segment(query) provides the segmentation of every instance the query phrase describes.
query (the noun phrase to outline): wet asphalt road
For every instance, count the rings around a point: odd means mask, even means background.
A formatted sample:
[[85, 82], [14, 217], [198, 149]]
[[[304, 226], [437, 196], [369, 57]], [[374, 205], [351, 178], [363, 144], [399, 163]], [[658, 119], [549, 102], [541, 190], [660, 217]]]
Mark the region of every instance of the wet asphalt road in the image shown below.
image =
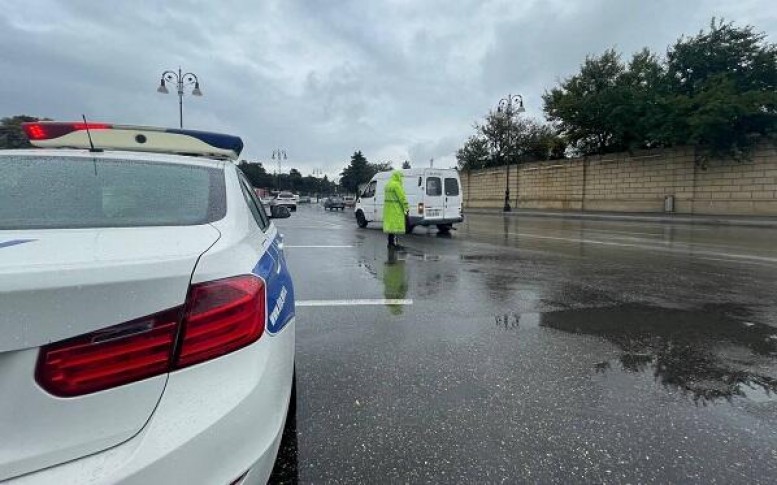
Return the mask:
[[[482, 216], [473, 216], [447, 239], [422, 228], [401, 240], [407, 251], [390, 254], [379, 228], [357, 229], [352, 213], [330, 213], [313, 204], [277, 223], [284, 234], [297, 297], [297, 402], [295, 419], [290, 419], [273, 481], [309, 483], [418, 483], [422, 482], [551, 483], [765, 483], [777, 480], [777, 232], [771, 229]], [[395, 299], [392, 305], [350, 305], [347, 299]]]

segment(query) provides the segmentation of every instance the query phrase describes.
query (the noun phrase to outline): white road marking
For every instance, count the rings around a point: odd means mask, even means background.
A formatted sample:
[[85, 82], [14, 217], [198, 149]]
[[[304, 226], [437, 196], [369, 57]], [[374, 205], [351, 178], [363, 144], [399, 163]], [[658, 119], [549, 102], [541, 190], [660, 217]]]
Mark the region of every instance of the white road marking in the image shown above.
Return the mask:
[[398, 305], [413, 305], [413, 299], [344, 299], [342, 300], [297, 300], [294, 306], [301, 307], [315, 307], [338, 306], [353, 306]]
[[351, 245], [287, 245], [284, 247], [289, 248], [352, 248], [355, 246]]

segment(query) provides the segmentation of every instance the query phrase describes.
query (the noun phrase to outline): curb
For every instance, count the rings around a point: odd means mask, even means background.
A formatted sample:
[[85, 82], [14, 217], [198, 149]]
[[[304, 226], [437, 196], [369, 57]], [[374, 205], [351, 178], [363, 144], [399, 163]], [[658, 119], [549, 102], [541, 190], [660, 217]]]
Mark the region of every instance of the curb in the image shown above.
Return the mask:
[[626, 214], [617, 214], [586, 212], [559, 212], [515, 210], [507, 213], [497, 209], [464, 209], [464, 215], [472, 214], [497, 215], [512, 217], [536, 217], [593, 220], [637, 222], [650, 222], [699, 225], [722, 225], [769, 228], [777, 228], [777, 217], [767, 217], [755, 219], [724, 216], [699, 216], [677, 215], [647, 215], [630, 213]]

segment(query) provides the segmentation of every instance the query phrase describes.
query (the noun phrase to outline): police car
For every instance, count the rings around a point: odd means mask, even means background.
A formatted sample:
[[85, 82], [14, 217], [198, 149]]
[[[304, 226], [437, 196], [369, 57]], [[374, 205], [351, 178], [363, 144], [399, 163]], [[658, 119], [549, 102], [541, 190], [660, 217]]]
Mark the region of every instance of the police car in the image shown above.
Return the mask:
[[[152, 483], [222, 484], [267, 482], [276, 457], [293, 387], [295, 330], [294, 290], [284, 256], [281, 236], [247, 181], [234, 163], [244, 145], [238, 137], [197, 131], [87, 123], [39, 122], [23, 126], [36, 150], [0, 150], [0, 470], [0, 482], [31, 484]], [[280, 208], [274, 215], [287, 218], [289, 212]]]

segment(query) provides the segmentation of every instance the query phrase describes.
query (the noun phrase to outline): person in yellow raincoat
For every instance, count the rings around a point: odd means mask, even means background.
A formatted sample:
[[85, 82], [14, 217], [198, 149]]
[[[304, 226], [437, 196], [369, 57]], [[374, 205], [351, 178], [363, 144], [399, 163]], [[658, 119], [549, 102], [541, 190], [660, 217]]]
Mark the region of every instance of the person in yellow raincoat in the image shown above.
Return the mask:
[[403, 186], [402, 180], [403, 176], [400, 171], [394, 171], [391, 176], [385, 187], [384, 192], [383, 225], [383, 232], [388, 234], [388, 246], [396, 248], [399, 247], [397, 237], [398, 234], [404, 234], [406, 229], [406, 214], [409, 210], [409, 206]]

